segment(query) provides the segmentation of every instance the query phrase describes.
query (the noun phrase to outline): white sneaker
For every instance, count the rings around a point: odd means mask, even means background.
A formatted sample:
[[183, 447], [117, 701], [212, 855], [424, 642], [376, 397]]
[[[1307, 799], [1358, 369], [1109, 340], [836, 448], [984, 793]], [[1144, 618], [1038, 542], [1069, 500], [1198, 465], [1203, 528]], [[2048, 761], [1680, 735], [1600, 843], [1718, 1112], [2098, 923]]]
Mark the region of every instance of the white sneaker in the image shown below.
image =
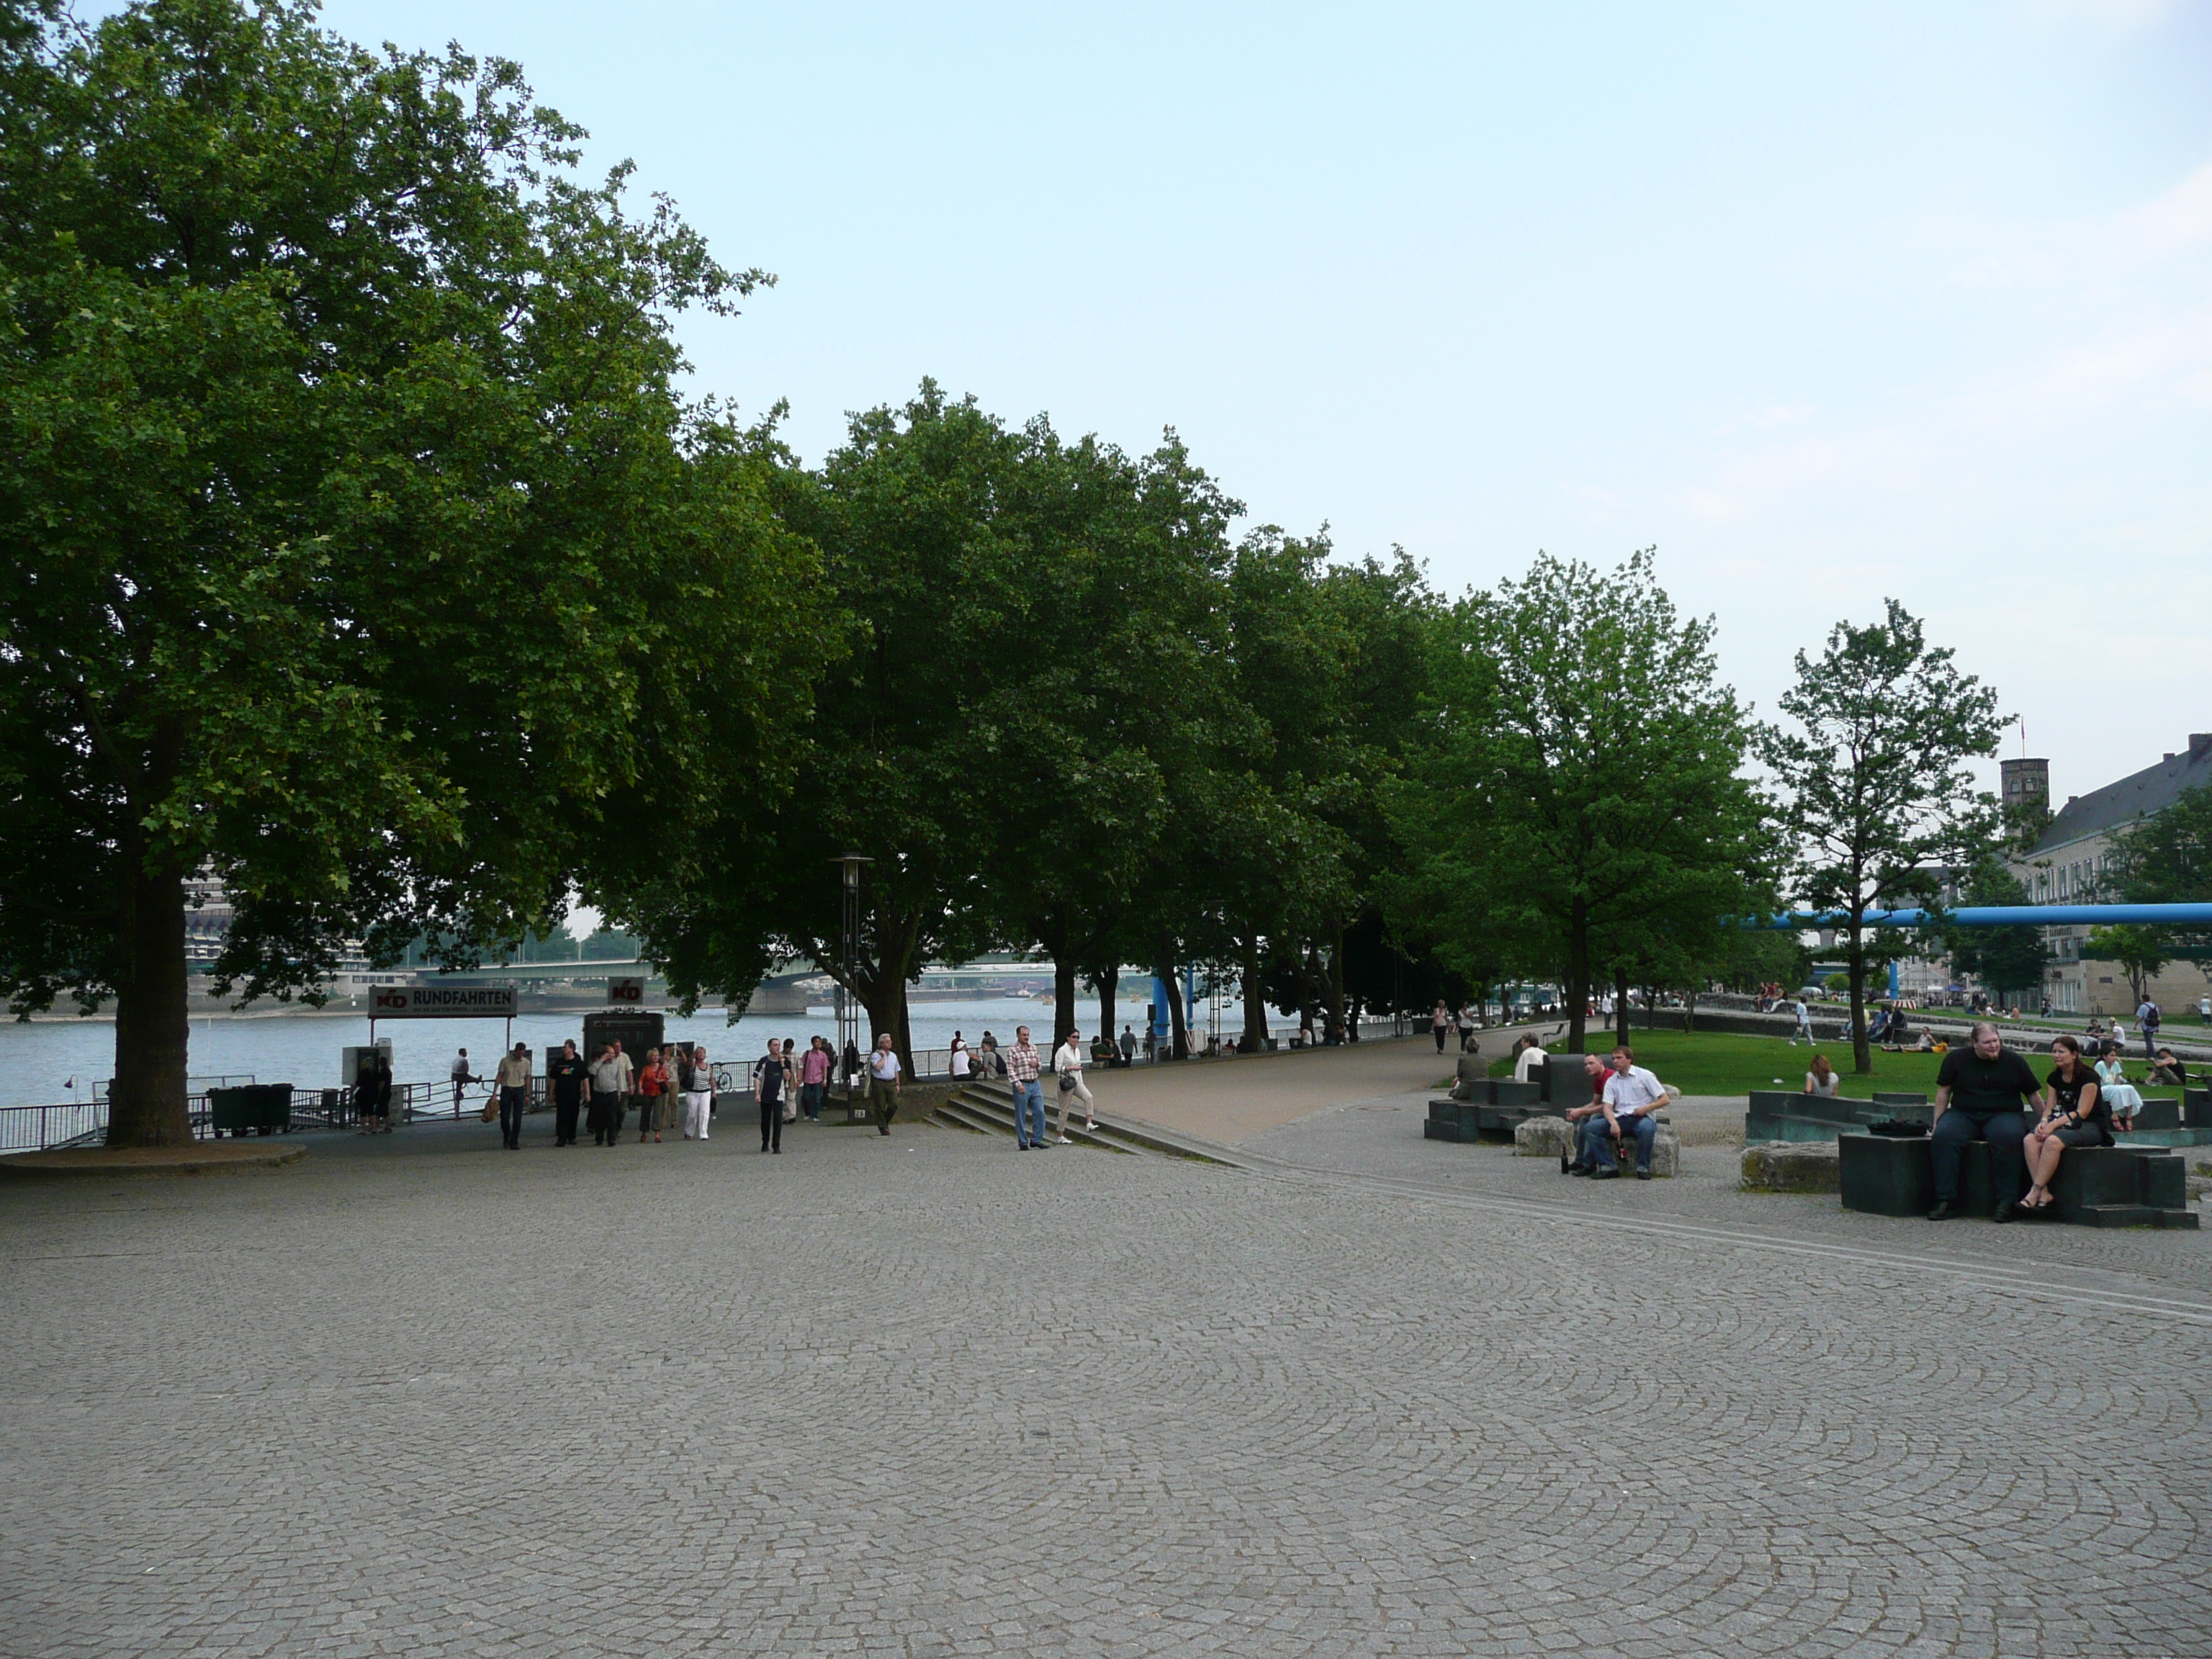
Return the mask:
[[1069, 1138], [1063, 1134], [1057, 1137], [1055, 1144], [1062, 1146], [1069, 1146], [1073, 1144]]

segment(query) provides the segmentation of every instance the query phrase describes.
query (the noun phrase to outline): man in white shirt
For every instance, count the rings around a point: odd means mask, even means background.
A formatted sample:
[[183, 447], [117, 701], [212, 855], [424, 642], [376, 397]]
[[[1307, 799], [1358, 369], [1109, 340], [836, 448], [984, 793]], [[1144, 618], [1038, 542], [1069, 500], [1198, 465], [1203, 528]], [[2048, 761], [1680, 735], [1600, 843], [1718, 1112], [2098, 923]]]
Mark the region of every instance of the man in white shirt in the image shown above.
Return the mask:
[[1801, 1039], [1809, 1046], [1814, 1041], [1808, 1006], [1801, 997], [1793, 1000], [1793, 1007], [1796, 1025], [1790, 1042], [1794, 1047]]
[[626, 1097], [632, 1078], [632, 1066], [617, 1042], [610, 1040], [603, 1043], [600, 1054], [590, 1066], [589, 1126], [594, 1131], [595, 1145], [615, 1146], [626, 1115]]
[[1053, 1066], [1058, 1079], [1058, 1121], [1055, 1132], [1057, 1145], [1073, 1145], [1066, 1133], [1071, 1103], [1079, 1097], [1085, 1109], [1086, 1131], [1095, 1129], [1094, 1101], [1083, 1079], [1084, 1059], [1079, 1030], [1072, 1030], [1053, 1055]]
[[1601, 1111], [1586, 1119], [1581, 1130], [1580, 1159], [1589, 1167], [1591, 1179], [1608, 1179], [1618, 1176], [1613, 1144], [1625, 1137], [1633, 1137], [1637, 1148], [1637, 1174], [1638, 1180], [1649, 1180], [1657, 1126], [1655, 1113], [1668, 1099], [1665, 1088], [1650, 1070], [1633, 1065], [1632, 1050], [1625, 1045], [1614, 1048], [1610, 1060], [1613, 1075], [1606, 1082]]
[[466, 1048], [461, 1048], [450, 1069], [454, 1115], [459, 1118], [465, 1089], [470, 1083], [483, 1080], [473, 1074]]
[[1532, 1036], [1520, 1039], [1520, 1047], [1515, 1061], [1513, 1076], [1516, 1082], [1526, 1083], [1531, 1080], [1531, 1073], [1534, 1067], [1547, 1062], [1548, 1056]]
[[903, 1070], [890, 1033], [885, 1032], [878, 1035], [876, 1047], [868, 1057], [869, 1098], [880, 1135], [889, 1136], [890, 1125], [896, 1115]]

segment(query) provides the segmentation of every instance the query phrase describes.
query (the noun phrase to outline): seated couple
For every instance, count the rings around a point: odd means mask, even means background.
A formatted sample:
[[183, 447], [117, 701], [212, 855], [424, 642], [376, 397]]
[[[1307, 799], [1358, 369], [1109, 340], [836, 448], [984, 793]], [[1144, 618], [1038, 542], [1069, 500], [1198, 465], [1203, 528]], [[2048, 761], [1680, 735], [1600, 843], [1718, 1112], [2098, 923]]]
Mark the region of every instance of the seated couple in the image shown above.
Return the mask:
[[[1963, 1150], [1971, 1140], [1985, 1140], [1990, 1146], [1994, 1206], [1990, 1219], [2002, 1222], [2048, 1212], [2053, 1201], [2050, 1185], [2068, 1149], [2112, 1146], [2112, 1113], [2096, 1073], [2083, 1061], [2080, 1042], [2069, 1036], [2058, 1036], [2051, 1046], [2054, 1068], [2040, 1087], [2024, 1058], [2004, 1047], [1996, 1026], [1983, 1022], [1973, 1028], [1972, 1048], [1952, 1051], [1940, 1069], [1930, 1152], [1937, 1202], [1929, 1219], [1947, 1220], [1956, 1208]], [[2033, 1123], [2027, 1114], [2040, 1108]]]
[[1650, 1180], [1657, 1127], [1656, 1112], [1668, 1101], [1665, 1088], [1650, 1070], [1633, 1065], [1632, 1049], [1623, 1044], [1613, 1049], [1609, 1066], [1595, 1054], [1583, 1056], [1584, 1072], [1592, 1086], [1592, 1101], [1567, 1111], [1567, 1120], [1577, 1126], [1577, 1152], [1571, 1162], [1563, 1158], [1563, 1173], [1608, 1180], [1619, 1175], [1614, 1149], [1631, 1138], [1635, 1144], [1638, 1179]]

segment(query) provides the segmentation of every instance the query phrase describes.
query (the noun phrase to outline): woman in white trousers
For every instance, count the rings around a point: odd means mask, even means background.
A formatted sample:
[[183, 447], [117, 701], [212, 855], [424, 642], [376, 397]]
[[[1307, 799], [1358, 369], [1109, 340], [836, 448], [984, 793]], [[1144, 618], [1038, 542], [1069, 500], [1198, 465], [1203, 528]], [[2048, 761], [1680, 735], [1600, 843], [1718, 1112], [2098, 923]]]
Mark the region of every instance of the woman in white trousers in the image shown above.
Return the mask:
[[1084, 1109], [1085, 1130], [1095, 1130], [1094, 1100], [1083, 1079], [1084, 1060], [1079, 1030], [1072, 1030], [1052, 1058], [1059, 1084], [1056, 1137], [1060, 1145], [1070, 1145], [1066, 1133], [1067, 1120], [1073, 1102], [1079, 1099]]
[[703, 1141], [708, 1138], [712, 1113], [713, 1094], [713, 1075], [704, 1045], [694, 1048], [690, 1067], [684, 1074], [684, 1138]]

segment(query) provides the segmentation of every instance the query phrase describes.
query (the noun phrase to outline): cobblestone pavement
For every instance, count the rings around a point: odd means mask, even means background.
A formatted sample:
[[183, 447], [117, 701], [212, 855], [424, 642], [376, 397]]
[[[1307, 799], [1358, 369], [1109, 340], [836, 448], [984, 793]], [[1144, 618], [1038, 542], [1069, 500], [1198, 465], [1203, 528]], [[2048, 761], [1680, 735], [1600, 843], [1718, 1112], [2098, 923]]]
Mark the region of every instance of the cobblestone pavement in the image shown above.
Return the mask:
[[1, 1192], [0, 1650], [10, 1656], [878, 1654], [2179, 1655], [2212, 1649], [2212, 1442], [2204, 1419], [2212, 1316], [2202, 1235], [2142, 1235], [2045, 1302], [2006, 1290], [1992, 1271], [1928, 1271], [1913, 1252], [2019, 1251], [2027, 1273], [2080, 1231], [1842, 1238], [1812, 1200], [1769, 1200], [1740, 1218], [1696, 1180], [1583, 1188], [1485, 1150], [1420, 1141], [1417, 1102], [1314, 1117], [1255, 1138], [1249, 1169], [1070, 1150], [1039, 1155], [947, 1130], [795, 1128], [778, 1158], [728, 1125], [708, 1144], [552, 1152], [537, 1120], [520, 1155], [472, 1127], [319, 1146], [286, 1174]]

